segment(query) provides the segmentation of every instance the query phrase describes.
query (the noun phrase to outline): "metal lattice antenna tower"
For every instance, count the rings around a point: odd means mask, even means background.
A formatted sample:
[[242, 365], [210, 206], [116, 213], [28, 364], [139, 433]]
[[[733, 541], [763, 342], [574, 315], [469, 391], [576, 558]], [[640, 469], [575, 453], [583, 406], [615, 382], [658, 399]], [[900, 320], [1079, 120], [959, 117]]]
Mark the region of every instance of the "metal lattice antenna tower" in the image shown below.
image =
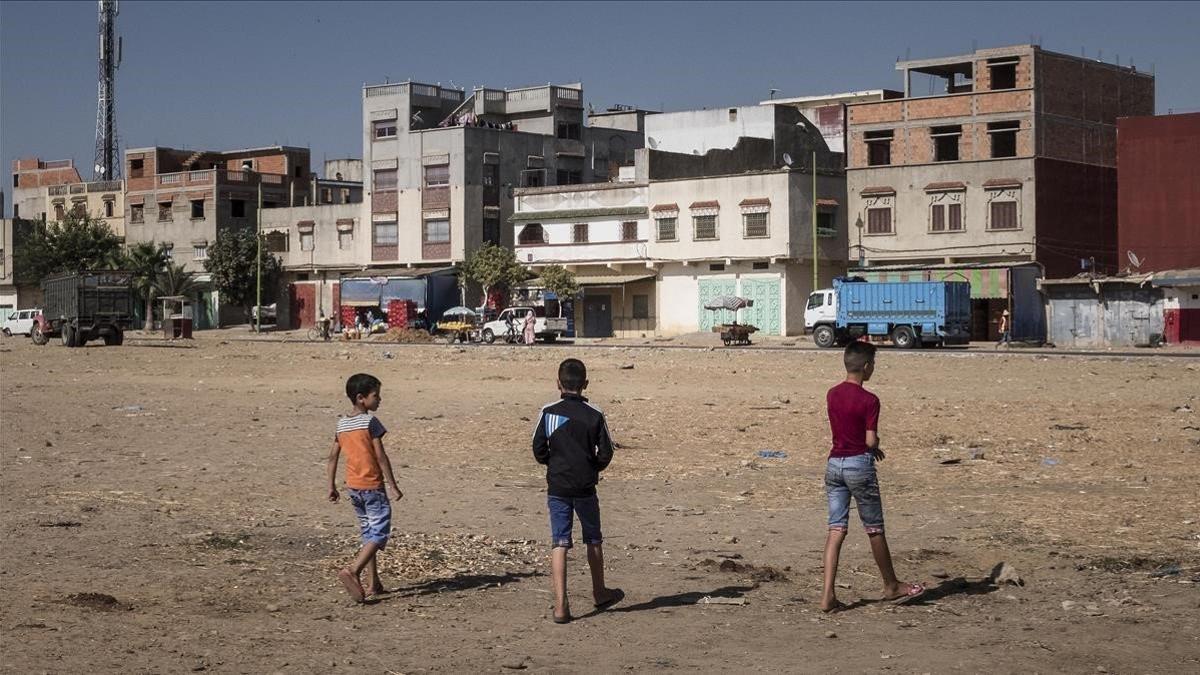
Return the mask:
[[93, 180], [113, 180], [120, 177], [120, 162], [118, 156], [115, 111], [115, 75], [121, 59], [121, 40], [116, 35], [116, 17], [119, 13], [118, 4], [115, 0], [99, 0], [98, 50], [99, 54], [98, 89], [95, 143], [95, 161], [93, 169]]

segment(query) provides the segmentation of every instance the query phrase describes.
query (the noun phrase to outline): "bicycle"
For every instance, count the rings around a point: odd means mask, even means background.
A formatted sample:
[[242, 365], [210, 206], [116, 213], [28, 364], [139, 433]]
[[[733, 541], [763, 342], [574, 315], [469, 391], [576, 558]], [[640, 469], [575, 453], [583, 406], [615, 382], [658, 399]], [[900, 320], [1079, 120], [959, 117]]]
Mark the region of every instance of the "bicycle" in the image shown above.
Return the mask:
[[331, 340], [331, 334], [323, 331], [320, 326], [314, 326], [307, 330], [307, 339], [310, 341], [323, 341], [327, 342]]

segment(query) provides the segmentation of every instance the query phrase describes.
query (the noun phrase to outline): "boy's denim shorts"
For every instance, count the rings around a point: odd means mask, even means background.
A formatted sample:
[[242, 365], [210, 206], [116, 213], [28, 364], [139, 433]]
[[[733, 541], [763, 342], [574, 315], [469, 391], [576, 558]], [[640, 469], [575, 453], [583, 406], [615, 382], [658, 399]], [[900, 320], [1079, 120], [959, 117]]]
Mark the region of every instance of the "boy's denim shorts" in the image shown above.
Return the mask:
[[583, 541], [587, 544], [602, 544], [602, 537], [598, 495], [575, 498], [549, 495], [547, 499], [552, 538], [552, 547], [572, 548], [573, 515], [578, 514], [583, 536]]
[[385, 548], [390, 535], [390, 524], [391, 512], [390, 501], [385, 490], [381, 489], [364, 490], [348, 489], [350, 500], [355, 510], [359, 523], [363, 543], [377, 543], [380, 549]]
[[856, 502], [860, 518], [868, 534], [882, 533], [884, 529], [883, 509], [873, 455], [868, 453], [847, 457], [832, 457], [828, 459], [825, 477], [825, 483], [828, 501], [828, 526], [830, 530], [847, 531], [851, 496]]

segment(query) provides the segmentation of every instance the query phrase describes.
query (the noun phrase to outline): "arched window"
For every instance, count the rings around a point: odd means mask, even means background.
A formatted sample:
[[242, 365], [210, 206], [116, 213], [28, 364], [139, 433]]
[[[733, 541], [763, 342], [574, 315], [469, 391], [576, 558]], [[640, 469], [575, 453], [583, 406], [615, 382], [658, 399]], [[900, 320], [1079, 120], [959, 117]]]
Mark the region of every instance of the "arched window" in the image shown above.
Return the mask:
[[523, 227], [518, 236], [518, 243], [522, 245], [534, 245], [546, 243], [545, 235], [541, 224], [535, 223], [530, 223]]

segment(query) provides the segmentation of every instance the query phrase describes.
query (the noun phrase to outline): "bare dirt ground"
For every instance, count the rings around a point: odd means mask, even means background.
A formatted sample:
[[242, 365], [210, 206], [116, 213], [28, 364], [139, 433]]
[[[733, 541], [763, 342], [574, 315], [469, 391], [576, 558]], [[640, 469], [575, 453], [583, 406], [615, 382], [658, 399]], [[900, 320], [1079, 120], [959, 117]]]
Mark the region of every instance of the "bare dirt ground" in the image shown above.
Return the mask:
[[[34, 347], [25, 339], [0, 340], [3, 469], [0, 473], [0, 669], [6, 672], [601, 672], [672, 670], [743, 672], [1197, 672], [1200, 668], [1200, 364], [1158, 359], [1088, 359], [1019, 355], [881, 353], [873, 388], [884, 400], [881, 434], [888, 458], [880, 468], [889, 535], [900, 575], [935, 586], [926, 601], [902, 608], [881, 602], [878, 575], [856, 521], [844, 551], [839, 593], [854, 609], [829, 617], [817, 609], [825, 515], [822, 475], [828, 437], [823, 392], [841, 377], [838, 353], [419, 346], [349, 348], [336, 344], [228, 343], [206, 336], [192, 348], [145, 346]], [[613, 610], [590, 616], [583, 550], [573, 551], [569, 575], [576, 621], [564, 627], [550, 623], [544, 479], [528, 448], [532, 419], [553, 393], [556, 364], [576, 351], [589, 362], [593, 401], [605, 409], [621, 448], [600, 486], [610, 581], [628, 596]], [[393, 544], [380, 556], [386, 583], [396, 591], [364, 607], [350, 603], [331, 572], [353, 553], [357, 533], [350, 505], [325, 502], [322, 471], [347, 376], [361, 370], [382, 378], [386, 443], [406, 497], [395, 506]], [[1025, 585], [990, 584], [987, 572], [1002, 560], [1017, 570]], [[760, 450], [784, 451], [785, 458], [759, 458]], [[705, 596], [739, 604], [699, 604]]]

